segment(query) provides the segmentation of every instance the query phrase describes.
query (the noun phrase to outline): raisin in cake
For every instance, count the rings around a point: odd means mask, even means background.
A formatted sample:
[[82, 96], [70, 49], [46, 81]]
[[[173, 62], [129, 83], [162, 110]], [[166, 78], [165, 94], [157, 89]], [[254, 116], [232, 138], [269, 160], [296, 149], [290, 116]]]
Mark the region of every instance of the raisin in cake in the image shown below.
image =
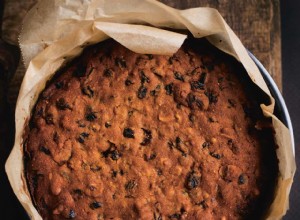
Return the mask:
[[34, 203], [38, 211], [44, 219], [152, 219], [156, 220], [175, 219], [230, 219], [261, 218], [271, 202], [277, 176], [278, 168], [271, 124], [263, 116], [259, 106], [265, 99], [257, 87], [252, 84], [241, 64], [213, 47], [205, 40], [196, 40], [191, 38], [172, 56], [141, 54], [134, 53], [111, 39], [86, 48], [82, 54], [57, 73], [42, 92], [34, 108], [24, 136], [25, 167], [28, 186]]

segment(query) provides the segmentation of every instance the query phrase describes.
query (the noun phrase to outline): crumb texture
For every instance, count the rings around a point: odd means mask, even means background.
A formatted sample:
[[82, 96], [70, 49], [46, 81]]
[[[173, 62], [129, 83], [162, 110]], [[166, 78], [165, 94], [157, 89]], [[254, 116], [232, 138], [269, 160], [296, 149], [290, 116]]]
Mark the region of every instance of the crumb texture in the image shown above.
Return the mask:
[[137, 54], [110, 40], [89, 47], [77, 58], [57, 73], [41, 94], [34, 109], [26, 131], [24, 145], [27, 182], [35, 205], [44, 219], [87, 219], [91, 220], [112, 219], [151, 219], [155, 220], [176, 219], [240, 219], [261, 216], [272, 196], [277, 170], [275, 147], [270, 122], [262, 116], [259, 104], [263, 99], [255, 87], [250, 84], [245, 71], [238, 62], [213, 48], [204, 40], [188, 39], [174, 56]]

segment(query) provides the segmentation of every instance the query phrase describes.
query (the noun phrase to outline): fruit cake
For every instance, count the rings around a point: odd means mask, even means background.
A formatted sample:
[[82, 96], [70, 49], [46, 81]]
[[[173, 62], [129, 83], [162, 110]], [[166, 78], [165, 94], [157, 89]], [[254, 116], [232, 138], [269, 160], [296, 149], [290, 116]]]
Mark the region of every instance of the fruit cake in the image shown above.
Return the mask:
[[171, 56], [134, 53], [112, 39], [87, 47], [80, 56], [72, 60], [56, 73], [41, 93], [32, 111], [24, 132], [24, 160], [27, 183], [33, 202], [43, 219], [152, 219], [156, 220], [179, 219], [245, 219], [262, 218], [272, 201], [278, 170], [273, 130], [270, 120], [264, 117], [260, 108], [260, 103], [269, 101], [266, 96], [254, 85], [241, 64], [233, 58], [215, 48], [206, 40], [189, 37], [178, 51]]

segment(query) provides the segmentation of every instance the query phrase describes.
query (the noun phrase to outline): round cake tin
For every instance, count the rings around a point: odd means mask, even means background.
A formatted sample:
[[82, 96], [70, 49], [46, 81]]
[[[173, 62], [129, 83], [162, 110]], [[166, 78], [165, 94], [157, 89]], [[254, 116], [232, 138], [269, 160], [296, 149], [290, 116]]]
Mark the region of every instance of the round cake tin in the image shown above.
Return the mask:
[[[271, 93], [275, 100], [275, 106], [274, 113], [278, 119], [284, 123], [290, 131], [291, 138], [292, 142], [292, 148], [294, 155], [295, 153], [295, 148], [293, 130], [292, 124], [288, 110], [284, 100], [281, 93], [278, 88], [276, 84], [269, 73], [262, 64], [252, 53], [248, 51], [249, 55], [257, 66], [263, 77]], [[30, 219], [29, 216], [24, 214], [24, 218], [29, 219]]]
[[278, 88], [272, 77], [261, 63], [252, 53], [248, 51], [248, 53], [259, 69], [271, 93], [275, 100], [275, 108], [274, 113], [280, 121], [282, 121], [287, 127], [290, 131], [291, 138], [292, 142], [292, 148], [294, 155], [295, 153], [295, 145], [294, 141], [293, 128], [289, 113], [286, 105], [281, 93]]

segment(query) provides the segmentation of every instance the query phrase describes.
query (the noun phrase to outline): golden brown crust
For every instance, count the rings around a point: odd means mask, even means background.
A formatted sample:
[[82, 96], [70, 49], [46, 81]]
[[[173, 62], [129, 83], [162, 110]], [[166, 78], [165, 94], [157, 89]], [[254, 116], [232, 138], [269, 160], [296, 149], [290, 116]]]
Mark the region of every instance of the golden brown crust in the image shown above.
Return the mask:
[[[203, 40], [188, 40], [174, 56], [142, 55], [134, 53], [113, 41], [109, 40], [89, 48], [82, 55], [55, 77], [41, 95], [35, 107], [25, 145], [27, 177], [32, 197], [41, 215], [46, 219], [74, 218], [79, 219], [219, 219], [240, 219], [255, 212], [260, 213], [254, 204], [262, 205], [272, 193], [277, 169], [274, 145], [270, 128], [268, 132], [255, 129], [255, 123], [262, 118], [257, 100], [251, 93], [257, 93], [240, 75], [245, 75], [244, 70], [238, 63], [210, 46]], [[270, 152], [266, 161], [264, 151]]]

